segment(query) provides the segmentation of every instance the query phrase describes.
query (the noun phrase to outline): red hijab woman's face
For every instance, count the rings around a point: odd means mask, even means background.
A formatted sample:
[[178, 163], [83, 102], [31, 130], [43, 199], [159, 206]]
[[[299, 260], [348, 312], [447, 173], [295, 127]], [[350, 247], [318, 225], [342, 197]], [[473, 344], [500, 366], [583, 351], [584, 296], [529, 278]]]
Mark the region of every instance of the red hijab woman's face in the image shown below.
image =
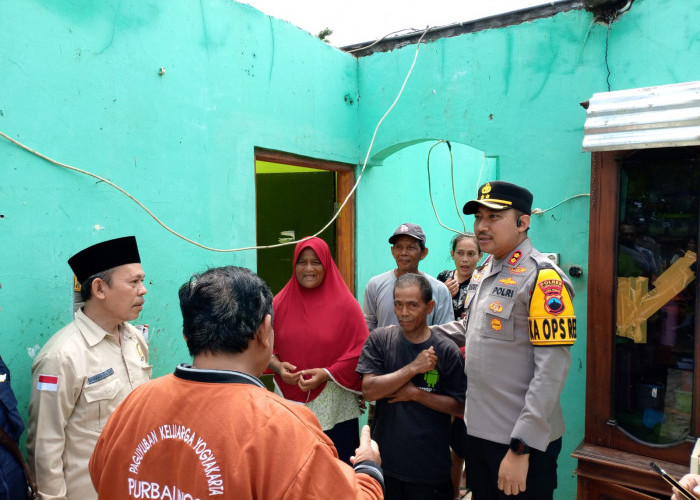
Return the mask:
[[323, 265], [314, 250], [309, 247], [305, 247], [300, 253], [295, 266], [295, 275], [299, 283], [302, 287], [312, 289], [321, 285], [325, 276]]

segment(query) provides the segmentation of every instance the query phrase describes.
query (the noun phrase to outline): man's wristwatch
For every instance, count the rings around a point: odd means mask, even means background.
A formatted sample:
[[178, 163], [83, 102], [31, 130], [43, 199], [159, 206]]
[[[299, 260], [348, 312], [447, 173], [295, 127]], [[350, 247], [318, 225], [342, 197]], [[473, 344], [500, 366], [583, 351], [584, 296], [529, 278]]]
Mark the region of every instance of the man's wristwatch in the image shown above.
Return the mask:
[[529, 446], [522, 440], [518, 438], [512, 438], [509, 447], [512, 452], [517, 455], [522, 455], [529, 454], [531, 450]]

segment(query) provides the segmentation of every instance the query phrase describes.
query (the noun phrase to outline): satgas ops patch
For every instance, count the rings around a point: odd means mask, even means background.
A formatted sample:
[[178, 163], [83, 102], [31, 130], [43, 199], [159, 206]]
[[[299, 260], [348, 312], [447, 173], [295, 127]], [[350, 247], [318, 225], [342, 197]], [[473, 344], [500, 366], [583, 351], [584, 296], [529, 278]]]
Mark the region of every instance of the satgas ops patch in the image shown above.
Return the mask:
[[576, 339], [576, 319], [570, 294], [563, 281], [556, 270], [552, 268], [544, 268], [539, 270], [536, 284], [532, 294], [528, 319], [530, 340], [532, 344], [537, 346], [548, 345], [572, 345]]

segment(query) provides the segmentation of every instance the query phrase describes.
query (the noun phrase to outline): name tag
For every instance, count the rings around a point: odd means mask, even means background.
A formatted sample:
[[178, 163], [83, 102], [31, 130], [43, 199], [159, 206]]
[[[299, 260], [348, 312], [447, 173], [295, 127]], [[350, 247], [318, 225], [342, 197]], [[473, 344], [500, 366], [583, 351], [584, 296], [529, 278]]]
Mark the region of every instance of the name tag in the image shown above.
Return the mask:
[[98, 374], [91, 376], [87, 379], [88, 383], [88, 385], [93, 384], [102, 380], [114, 374], [114, 372], [112, 368], [110, 368]]
[[514, 297], [515, 293], [515, 291], [513, 288], [509, 288], [500, 286], [495, 286], [492, 290], [491, 295], [495, 295], [506, 298], [510, 298]]

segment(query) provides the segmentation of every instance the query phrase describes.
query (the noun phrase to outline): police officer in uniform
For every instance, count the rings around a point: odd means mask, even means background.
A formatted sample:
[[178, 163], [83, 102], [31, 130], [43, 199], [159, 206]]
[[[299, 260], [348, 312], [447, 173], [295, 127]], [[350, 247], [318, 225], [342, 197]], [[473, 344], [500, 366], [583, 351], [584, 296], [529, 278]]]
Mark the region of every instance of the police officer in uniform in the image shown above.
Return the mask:
[[33, 379], [30, 403], [27, 444], [28, 460], [43, 500], [91, 500], [97, 498], [89, 476], [88, 463], [100, 433], [109, 416], [130, 391], [150, 378], [151, 367], [148, 363], [148, 347], [142, 335], [129, 321], [137, 319], [144, 303], [144, 274], [135, 238], [131, 236], [102, 242], [78, 252], [68, 262], [81, 286], [84, 307], [76, 311], [74, 320], [51, 337], [34, 360], [32, 367]]
[[530, 224], [532, 193], [521, 187], [507, 182], [493, 181], [480, 186], [476, 199], [465, 204], [463, 213], [475, 215], [474, 230], [481, 249], [490, 255], [485, 263], [472, 277], [465, 302], [467, 315], [463, 320], [432, 327], [433, 331], [445, 333], [465, 345], [467, 385], [465, 415], [468, 438], [466, 462], [467, 481], [476, 500], [511, 498], [544, 500], [552, 498], [557, 484], [556, 468], [564, 427], [560, 397], [571, 364], [570, 347], [576, 339], [576, 325], [572, 302], [573, 290], [571, 283], [561, 270], [534, 248], [527, 234]]

